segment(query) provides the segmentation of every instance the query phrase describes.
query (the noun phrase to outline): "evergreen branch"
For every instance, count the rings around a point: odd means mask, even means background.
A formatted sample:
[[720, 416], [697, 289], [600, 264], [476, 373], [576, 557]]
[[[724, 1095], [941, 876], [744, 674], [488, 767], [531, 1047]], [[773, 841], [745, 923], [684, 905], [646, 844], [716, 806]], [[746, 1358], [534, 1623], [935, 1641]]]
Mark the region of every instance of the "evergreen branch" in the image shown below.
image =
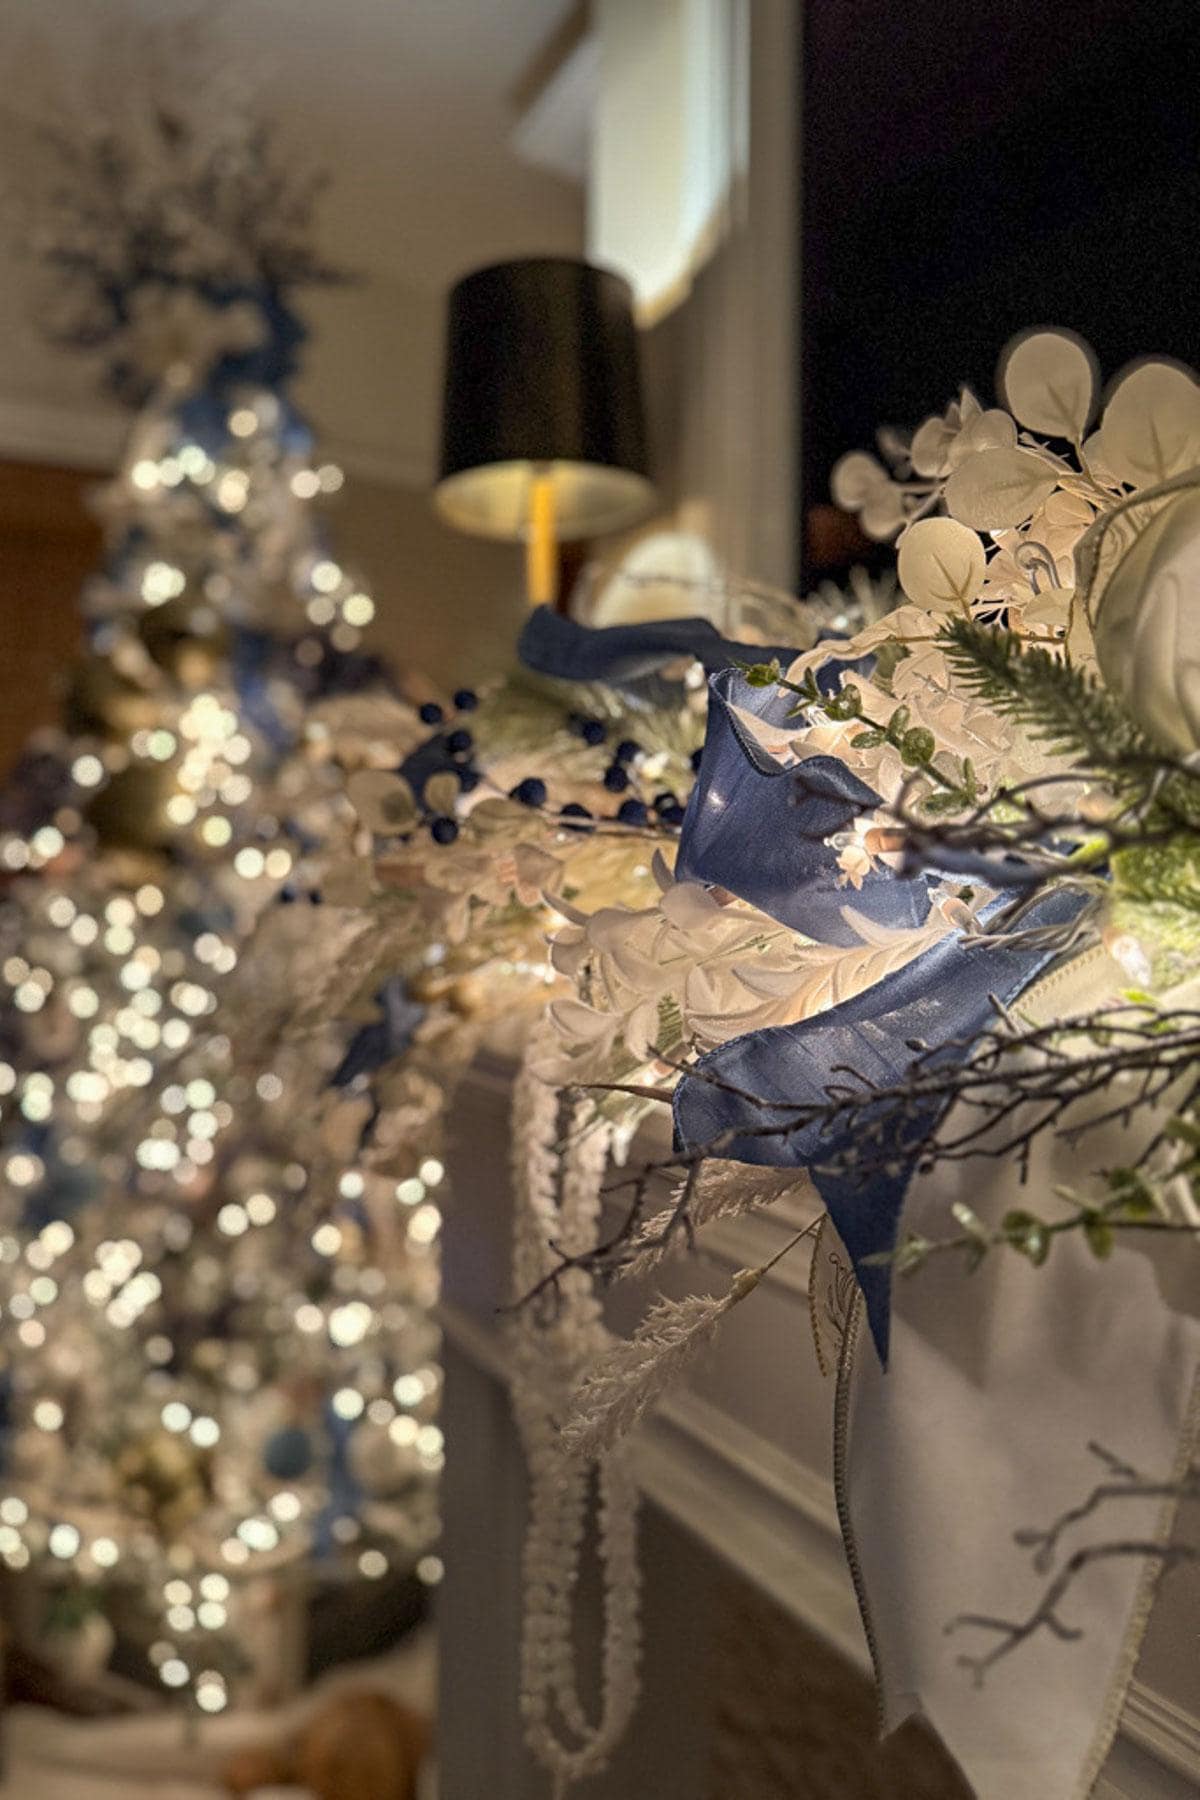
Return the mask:
[[1090, 765], [1107, 769], [1130, 758], [1159, 758], [1160, 754], [1134, 722], [1116, 696], [1074, 664], [1041, 648], [1027, 648], [1017, 634], [962, 618], [949, 621], [938, 639], [961, 681], [973, 692], [1003, 714], [1016, 719], [1036, 737], [1065, 752], [1071, 752]]

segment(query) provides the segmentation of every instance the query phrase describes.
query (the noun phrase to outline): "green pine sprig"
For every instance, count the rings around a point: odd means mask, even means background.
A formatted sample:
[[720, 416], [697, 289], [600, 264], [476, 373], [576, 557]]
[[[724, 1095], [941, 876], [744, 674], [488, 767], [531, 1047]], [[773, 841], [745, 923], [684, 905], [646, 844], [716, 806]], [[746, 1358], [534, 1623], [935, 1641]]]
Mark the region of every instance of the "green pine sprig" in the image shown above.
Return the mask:
[[1110, 769], [1134, 758], [1154, 758], [1157, 750], [1129, 715], [1120, 700], [1085, 671], [1039, 647], [1027, 647], [1016, 634], [962, 618], [949, 621], [938, 637], [950, 663], [966, 686], [1000, 712], [1017, 719], [1035, 737], [1098, 768]]

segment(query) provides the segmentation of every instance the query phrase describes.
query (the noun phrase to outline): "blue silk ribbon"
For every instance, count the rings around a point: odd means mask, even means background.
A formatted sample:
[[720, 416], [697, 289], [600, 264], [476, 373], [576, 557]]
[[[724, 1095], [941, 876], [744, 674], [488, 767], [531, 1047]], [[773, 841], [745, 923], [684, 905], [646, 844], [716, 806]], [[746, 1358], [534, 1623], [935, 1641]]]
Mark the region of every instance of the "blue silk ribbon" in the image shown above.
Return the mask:
[[[894, 1251], [902, 1207], [918, 1160], [914, 1149], [937, 1123], [945, 1103], [914, 1106], [898, 1129], [894, 1160], [860, 1178], [853, 1170], [854, 1131], [824, 1135], [819, 1125], [764, 1136], [763, 1128], [786, 1125], [789, 1109], [821, 1104], [831, 1083], [895, 1088], [925, 1049], [961, 1060], [996, 1017], [995, 1000], [1010, 1005], [1052, 961], [1055, 953], [1019, 944], [979, 943], [955, 932], [884, 980], [829, 1011], [798, 1023], [754, 1032], [719, 1047], [701, 1060], [696, 1073], [682, 1078], [673, 1101], [677, 1144], [686, 1151], [722, 1140], [721, 1157], [745, 1163], [807, 1169], [855, 1266], [880, 1361], [888, 1360], [892, 1265], [866, 1259]], [[1022, 923], [1028, 928], [1069, 923], [1084, 902], [1076, 892], [1055, 891], [1032, 904]], [[993, 915], [1012, 900], [1012, 894], [993, 900], [982, 916]]]
[[517, 643], [519, 662], [534, 673], [569, 681], [625, 681], [656, 673], [666, 664], [684, 657], [699, 661], [710, 673], [740, 662], [755, 664], [778, 659], [785, 667], [795, 658], [798, 648], [745, 645], [724, 639], [708, 619], [697, 617], [594, 628], [584, 626], [544, 605], [531, 611]]
[[[786, 725], [793, 699], [784, 689], [752, 686], [731, 669], [711, 678], [706, 738], [698, 777], [686, 809], [675, 872], [678, 878], [719, 886], [815, 941], [850, 947], [860, 939], [843, 915], [848, 906], [876, 923], [898, 927], [921, 925], [929, 910], [929, 882], [924, 874], [900, 878], [887, 869], [871, 870], [857, 889], [847, 886], [827, 838], [880, 805], [880, 796], [833, 756], [816, 756], [786, 767], [764, 750], [739, 719], [735, 707], [777, 727]], [[791, 727], [797, 736], [805, 729], [801, 719]]]

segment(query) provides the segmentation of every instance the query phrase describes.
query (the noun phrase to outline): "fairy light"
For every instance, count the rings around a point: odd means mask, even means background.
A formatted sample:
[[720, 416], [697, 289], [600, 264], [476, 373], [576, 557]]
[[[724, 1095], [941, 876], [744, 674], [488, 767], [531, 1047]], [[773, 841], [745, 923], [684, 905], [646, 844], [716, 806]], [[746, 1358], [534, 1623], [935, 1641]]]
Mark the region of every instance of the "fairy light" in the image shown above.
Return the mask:
[[331, 560], [325, 559], [316, 563], [313, 567], [310, 578], [313, 588], [319, 593], [328, 595], [334, 592], [340, 585], [344, 578], [343, 573], [339, 566]]
[[417, 1245], [427, 1245], [433, 1242], [440, 1230], [442, 1216], [440, 1210], [431, 1204], [422, 1204], [412, 1215], [408, 1224], [408, 1238]]
[[220, 1675], [213, 1671], [208, 1671], [198, 1677], [195, 1686], [195, 1697], [197, 1706], [204, 1712], [214, 1714], [224, 1710], [228, 1702], [228, 1698], [224, 1682]]
[[84, 756], [78, 756], [70, 766], [70, 770], [80, 787], [99, 787], [104, 778], [104, 763], [97, 756], [93, 756], [89, 750]]
[[365, 627], [375, 616], [375, 604], [365, 592], [357, 591], [347, 596], [342, 605], [342, 615], [347, 624], [356, 627]]
[[77, 1554], [81, 1543], [80, 1533], [74, 1525], [63, 1522], [53, 1526], [49, 1534], [47, 1546], [51, 1555], [60, 1560], [69, 1561]]

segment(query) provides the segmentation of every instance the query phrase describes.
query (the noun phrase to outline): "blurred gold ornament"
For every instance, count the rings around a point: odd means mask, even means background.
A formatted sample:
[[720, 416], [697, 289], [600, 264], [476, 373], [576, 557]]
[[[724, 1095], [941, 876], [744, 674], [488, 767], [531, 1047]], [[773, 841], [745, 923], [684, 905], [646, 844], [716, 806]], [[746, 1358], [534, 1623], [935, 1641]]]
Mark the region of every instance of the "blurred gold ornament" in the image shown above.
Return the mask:
[[159, 1428], [125, 1446], [117, 1457], [115, 1467], [122, 1494], [132, 1510], [150, 1522], [162, 1536], [177, 1535], [203, 1513], [211, 1498], [208, 1457], [185, 1437]]
[[220, 614], [211, 604], [186, 593], [146, 612], [139, 624], [140, 638], [153, 662], [179, 684], [190, 691], [198, 691], [211, 683], [228, 654], [228, 630]]
[[176, 790], [175, 777], [170, 767], [161, 764], [135, 763], [114, 775], [109, 782], [86, 806], [86, 815], [102, 846], [116, 849], [148, 852], [166, 847], [177, 834], [167, 814], [167, 804]]
[[137, 730], [152, 729], [161, 723], [162, 699], [150, 693], [140, 684], [119, 672], [110, 658], [89, 655], [76, 666], [70, 679], [65, 706], [65, 726], [74, 735], [98, 734], [116, 740], [126, 739]]

